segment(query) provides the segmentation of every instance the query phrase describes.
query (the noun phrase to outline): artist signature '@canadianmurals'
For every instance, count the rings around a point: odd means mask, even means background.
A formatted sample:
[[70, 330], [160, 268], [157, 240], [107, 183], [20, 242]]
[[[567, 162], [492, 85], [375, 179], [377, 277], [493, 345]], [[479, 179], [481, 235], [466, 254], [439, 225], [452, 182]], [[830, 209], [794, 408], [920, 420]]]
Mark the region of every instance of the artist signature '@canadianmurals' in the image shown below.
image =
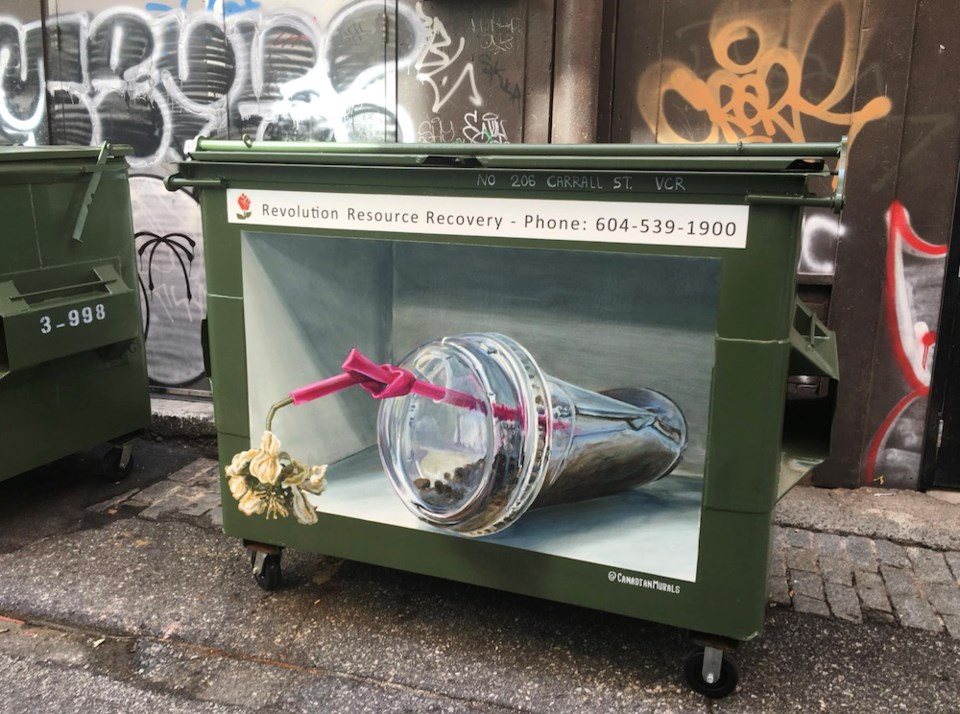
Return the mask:
[[[841, 111], [855, 83], [859, 40], [854, 10], [859, 6], [849, 0], [835, 0], [774, 9], [767, 3], [724, 3], [711, 18], [708, 37], [709, 48], [718, 67], [704, 78], [688, 65], [671, 58], [647, 67], [638, 84], [638, 104], [644, 120], [656, 133], [659, 142], [690, 143], [805, 141], [804, 119], [842, 126], [853, 142], [863, 125], [888, 115], [892, 105], [886, 96], [875, 96], [857, 111]], [[819, 32], [833, 27], [840, 16], [843, 20], [839, 64], [834, 67], [823, 66], [822, 57], [812, 57], [814, 38], [823, 39]], [[819, 84], [827, 72], [834, 84], [820, 99], [811, 100], [808, 88], [804, 86], [805, 64], [813, 58]], [[667, 103], [678, 104], [677, 100], [703, 115], [667, 111]]]

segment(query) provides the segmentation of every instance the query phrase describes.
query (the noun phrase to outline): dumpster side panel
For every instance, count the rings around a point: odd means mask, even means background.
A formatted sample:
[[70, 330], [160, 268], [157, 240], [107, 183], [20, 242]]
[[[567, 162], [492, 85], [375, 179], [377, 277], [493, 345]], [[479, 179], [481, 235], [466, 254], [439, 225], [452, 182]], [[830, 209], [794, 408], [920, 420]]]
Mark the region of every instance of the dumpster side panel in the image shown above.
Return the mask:
[[719, 339], [717, 347], [717, 363], [713, 387], [707, 470], [704, 489], [704, 508], [738, 512], [770, 513], [776, 498], [785, 397], [785, 387], [790, 351], [790, 344], [747, 342]]
[[97, 258], [112, 258], [116, 263], [128, 285], [136, 285], [135, 262], [126, 258], [132, 250], [133, 236], [132, 220], [129, 207], [129, 188], [126, 174], [115, 170], [103, 171], [87, 215], [79, 242], [71, 238], [84, 194], [90, 183], [92, 174], [69, 175], [56, 182], [37, 182], [31, 185], [43, 264], [45, 267], [70, 264]]
[[[131, 395], [138, 395], [144, 392], [145, 357], [141, 341], [132, 341], [124, 347], [120, 346], [121, 355], [114, 359], [100, 359], [99, 367], [78, 373], [72, 379], [61, 382], [58, 388], [64, 431], [75, 431], [79, 433], [76, 446], [67, 452], [70, 453], [105, 439], [122, 436], [148, 425], [151, 417], [149, 399], [131, 399]], [[90, 421], [91, 427], [81, 426], [76, 415], [85, 413], [91, 404], [97, 404], [96, 418]]]
[[[762, 631], [766, 599], [766, 576], [770, 525], [769, 514], [745, 514], [711, 510], [704, 513], [703, 527], [711, 534], [712, 545], [704, 547], [697, 583], [682, 583], [587, 562], [550, 556], [487, 542], [386, 525], [373, 521], [327, 515], [315, 526], [298, 525], [291, 518], [274, 521], [247, 518], [232, 505], [224, 510], [224, 532], [235, 537], [375, 564], [616, 613], [741, 640], [753, 639]], [[243, 440], [227, 439], [220, 452], [225, 463], [246, 446]]]
[[748, 340], [784, 340], [788, 338], [793, 312], [795, 293], [795, 273], [800, 247], [799, 209], [780, 206], [752, 206], [750, 212], [750, 220], [747, 249], [730, 255], [724, 266], [724, 287], [721, 298], [718, 334], [725, 338]]
[[245, 339], [243, 320], [243, 304], [240, 298], [224, 297], [210, 294], [208, 298], [208, 312], [211, 358], [211, 381], [214, 395], [215, 417], [218, 430], [230, 434], [249, 437], [247, 382], [247, 361], [244, 347]]
[[[70, 453], [74, 437], [70, 430], [64, 428], [61, 417], [56, 383], [49, 381], [39, 381], [34, 384], [20, 384], [11, 388], [0, 383], [0, 433], [5, 456], [0, 464], [0, 480], [19, 474], [43, 463], [57, 459]], [[37, 435], [37, 424], [44, 424], [44, 430], [41, 435]]]
[[240, 230], [227, 222], [225, 206], [224, 195], [221, 191], [203, 191], [201, 199], [202, 221], [203, 226], [206, 276], [208, 295], [242, 298], [242, 271], [240, 247]]
[[39, 245], [34, 213], [30, 208], [34, 202], [30, 185], [0, 185], [0, 190], [7, 205], [21, 207], [21, 210], [5, 211], [5, 218], [2, 263], [3, 267], [0, 276], [39, 267], [40, 261]]
[[0, 466], [0, 478], [6, 478], [113, 438], [124, 436], [149, 424], [151, 416], [146, 389], [144, 352], [139, 341], [131, 341], [120, 347], [120, 355], [107, 360], [93, 352], [64, 358], [32, 368], [11, 389], [0, 383], [0, 430], [3, 434], [6, 451], [9, 455]]

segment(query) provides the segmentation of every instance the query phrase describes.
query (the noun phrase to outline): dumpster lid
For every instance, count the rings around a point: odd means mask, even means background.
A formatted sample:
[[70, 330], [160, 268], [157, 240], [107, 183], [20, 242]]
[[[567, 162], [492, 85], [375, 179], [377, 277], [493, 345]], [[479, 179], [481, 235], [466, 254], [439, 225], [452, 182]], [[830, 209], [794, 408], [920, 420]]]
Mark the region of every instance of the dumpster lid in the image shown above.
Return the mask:
[[231, 168], [281, 166], [418, 167], [533, 170], [588, 170], [699, 173], [715, 175], [789, 175], [801, 177], [835, 177], [833, 194], [821, 196], [804, 193], [748, 193], [744, 199], [751, 205], [791, 205], [828, 208], [840, 213], [845, 201], [844, 191], [847, 161], [847, 137], [835, 143], [755, 144], [670, 145], [666, 144], [429, 144], [298, 142], [254, 141], [248, 137], [241, 140], [216, 140], [201, 137], [185, 145], [187, 160], [180, 163], [181, 172], [165, 179], [168, 190], [190, 187], [225, 188]]
[[185, 152], [191, 161], [234, 163], [286, 163], [330, 165], [414, 166], [449, 166], [487, 168], [602, 169], [650, 169], [654, 164], [661, 170], [746, 172], [767, 171], [785, 171], [822, 175], [832, 173], [826, 166], [826, 159], [845, 159], [846, 139], [834, 143], [760, 144], [680, 144], [415, 144], [255, 141], [248, 138], [241, 140], [215, 140], [202, 137], [187, 143]]
[[[100, 146], [39, 146], [35, 147], [19, 146], [0, 146], [0, 162], [11, 161], [42, 161], [73, 160], [88, 160], [97, 161], [102, 147]], [[121, 157], [130, 155], [134, 152], [132, 146], [119, 144], [109, 146], [108, 157]]]

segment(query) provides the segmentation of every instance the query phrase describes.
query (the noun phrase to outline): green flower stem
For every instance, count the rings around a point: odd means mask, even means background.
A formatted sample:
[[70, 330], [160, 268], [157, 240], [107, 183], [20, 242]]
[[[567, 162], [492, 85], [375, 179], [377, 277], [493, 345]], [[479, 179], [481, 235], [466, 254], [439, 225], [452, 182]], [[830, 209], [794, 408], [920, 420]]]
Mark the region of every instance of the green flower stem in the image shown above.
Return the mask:
[[289, 397], [277, 402], [271, 406], [266, 419], [266, 431], [272, 431], [272, 423], [275, 415], [278, 410], [293, 403], [292, 397]]

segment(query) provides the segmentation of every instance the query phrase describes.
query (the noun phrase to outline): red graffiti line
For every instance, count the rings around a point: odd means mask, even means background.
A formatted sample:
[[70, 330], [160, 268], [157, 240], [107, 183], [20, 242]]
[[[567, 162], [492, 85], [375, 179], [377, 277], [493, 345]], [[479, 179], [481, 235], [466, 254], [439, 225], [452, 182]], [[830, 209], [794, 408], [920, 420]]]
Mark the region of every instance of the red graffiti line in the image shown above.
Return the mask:
[[[924, 256], [940, 257], [946, 255], [948, 247], [927, 242], [917, 235], [910, 222], [909, 214], [901, 202], [895, 200], [891, 204], [887, 214], [888, 236], [884, 298], [884, 313], [895, 360], [911, 391], [902, 398], [888, 414], [872, 439], [868, 452], [864, 480], [865, 485], [873, 485], [877, 461], [883, 445], [897, 420], [916, 399], [928, 397], [929, 387], [926, 370], [930, 353], [937, 340], [937, 331], [914, 326], [910, 306], [906, 300], [899, 297], [905, 293], [905, 278], [902, 266], [902, 257], [905, 247]], [[907, 352], [906, 338], [914, 340], [914, 346], [922, 348], [919, 365], [912, 362]]]
[[893, 201], [887, 215], [888, 235], [884, 304], [886, 321], [896, 362], [910, 387], [926, 396], [929, 390], [928, 380], [918, 373], [918, 367], [912, 363], [904, 343], [907, 331], [923, 349], [919, 369], [924, 372], [930, 349], [936, 341], [936, 332], [928, 329], [922, 334], [915, 334], [913, 325], [905, 323], [910, 321], [909, 306], [902, 303], [898, 305], [898, 298], [904, 287], [901, 283], [904, 279], [901, 262], [904, 243], [918, 253], [931, 256], [944, 256], [948, 246], [928, 243], [917, 235], [910, 224], [909, 215], [902, 203]]
[[875, 434], [868, 451], [867, 462], [863, 481], [863, 485], [870, 486], [874, 484], [876, 465], [882, 445], [884, 444], [889, 433], [896, 421], [916, 399], [927, 396], [918, 390], [909, 393], [901, 399], [889, 413]]

